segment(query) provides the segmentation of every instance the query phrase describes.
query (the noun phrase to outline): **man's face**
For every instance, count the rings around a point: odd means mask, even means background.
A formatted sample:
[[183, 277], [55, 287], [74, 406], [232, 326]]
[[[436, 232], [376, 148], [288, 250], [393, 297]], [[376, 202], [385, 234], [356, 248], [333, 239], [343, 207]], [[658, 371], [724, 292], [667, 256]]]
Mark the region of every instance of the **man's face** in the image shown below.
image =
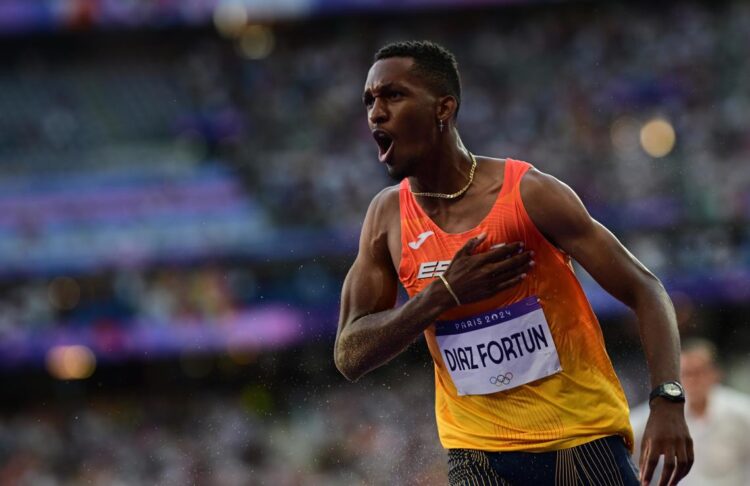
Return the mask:
[[390, 176], [398, 180], [413, 174], [415, 160], [419, 160], [429, 153], [436, 145], [438, 139], [437, 114], [438, 97], [432, 93], [424, 80], [412, 69], [414, 62], [412, 58], [396, 57], [376, 61], [369, 70], [363, 94], [363, 101], [367, 111], [368, 123], [378, 148], [378, 159], [386, 165]]
[[719, 371], [713, 363], [709, 352], [701, 349], [696, 349], [681, 353], [681, 378], [688, 400], [695, 400], [701, 402], [705, 400], [712, 387], [719, 381], [720, 377]]

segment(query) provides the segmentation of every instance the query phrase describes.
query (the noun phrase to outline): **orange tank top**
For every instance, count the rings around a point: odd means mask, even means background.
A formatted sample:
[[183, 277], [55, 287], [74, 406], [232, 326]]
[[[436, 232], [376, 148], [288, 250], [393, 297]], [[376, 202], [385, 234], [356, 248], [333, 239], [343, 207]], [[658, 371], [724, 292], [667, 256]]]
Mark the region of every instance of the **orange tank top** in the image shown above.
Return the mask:
[[426, 215], [411, 193], [408, 178], [402, 181], [400, 187], [401, 240], [402, 250], [399, 277], [410, 297], [420, 292], [445, 270], [454, 254], [471, 238], [486, 231], [487, 237], [477, 251], [483, 251], [495, 244], [523, 241], [527, 249], [534, 251], [535, 266], [522, 283], [480, 302], [458, 306], [443, 314], [438, 321], [457, 320], [503, 308], [535, 296], [540, 304], [559, 358], [561, 371], [514, 388], [488, 394], [459, 394], [447, 367], [456, 363], [446, 363], [437, 341], [435, 323], [424, 331], [435, 369], [435, 410], [440, 440], [444, 448], [464, 448], [491, 451], [518, 451], [539, 452], [573, 447], [605, 436], [620, 434], [631, 448], [633, 440], [626, 398], [606, 352], [600, 326], [576, 277], [568, 257], [548, 241], [535, 226], [526, 211], [520, 195], [520, 181], [531, 165], [525, 162], [506, 159], [502, 188], [490, 212], [475, 228], [458, 234], [445, 233]]

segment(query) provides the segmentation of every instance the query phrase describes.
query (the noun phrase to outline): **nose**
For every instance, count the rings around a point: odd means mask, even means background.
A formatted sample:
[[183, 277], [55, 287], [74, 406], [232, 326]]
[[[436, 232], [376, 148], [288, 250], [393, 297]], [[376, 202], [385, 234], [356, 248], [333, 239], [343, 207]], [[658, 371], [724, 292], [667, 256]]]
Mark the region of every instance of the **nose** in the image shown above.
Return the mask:
[[373, 103], [368, 116], [371, 124], [376, 125], [380, 124], [384, 122], [388, 119], [388, 113], [384, 103], [379, 97], [376, 97]]

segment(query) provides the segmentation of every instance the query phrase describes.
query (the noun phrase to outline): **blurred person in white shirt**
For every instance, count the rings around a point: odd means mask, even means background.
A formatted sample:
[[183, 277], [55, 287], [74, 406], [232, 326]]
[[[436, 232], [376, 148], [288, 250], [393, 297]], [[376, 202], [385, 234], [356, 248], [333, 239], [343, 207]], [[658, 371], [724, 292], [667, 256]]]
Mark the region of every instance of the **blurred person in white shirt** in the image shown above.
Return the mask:
[[[681, 355], [681, 379], [686, 395], [686, 420], [694, 441], [695, 462], [689, 474], [681, 481], [681, 485], [741, 486], [750, 486], [750, 396], [721, 385], [722, 373], [716, 361], [717, 349], [712, 343], [704, 339], [692, 338], [683, 343]], [[641, 450], [641, 441], [648, 416], [649, 404], [645, 402], [632, 410], [631, 419], [636, 441], [635, 453]]]

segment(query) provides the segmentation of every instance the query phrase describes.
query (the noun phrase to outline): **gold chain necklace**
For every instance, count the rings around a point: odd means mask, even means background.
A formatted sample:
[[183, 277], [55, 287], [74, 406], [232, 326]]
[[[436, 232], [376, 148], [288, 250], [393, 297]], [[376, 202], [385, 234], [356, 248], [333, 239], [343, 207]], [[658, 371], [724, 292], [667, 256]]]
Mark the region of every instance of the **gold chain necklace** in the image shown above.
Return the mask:
[[467, 183], [463, 188], [456, 192], [451, 194], [428, 192], [416, 192], [412, 191], [413, 196], [430, 197], [448, 199], [454, 199], [464, 194], [469, 188], [473, 181], [474, 174], [477, 164], [476, 160], [473, 154], [469, 152], [470, 157], [472, 161], [472, 164], [469, 175], [469, 179]]

